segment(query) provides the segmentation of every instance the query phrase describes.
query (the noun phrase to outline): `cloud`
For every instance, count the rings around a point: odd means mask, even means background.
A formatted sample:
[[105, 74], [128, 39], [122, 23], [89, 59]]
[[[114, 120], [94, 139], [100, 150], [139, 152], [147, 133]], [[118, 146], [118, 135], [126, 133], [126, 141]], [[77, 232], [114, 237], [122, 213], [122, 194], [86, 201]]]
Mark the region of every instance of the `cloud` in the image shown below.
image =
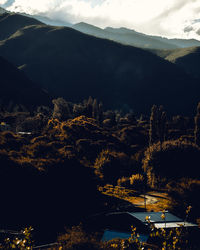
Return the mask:
[[194, 20], [199, 18], [200, 14], [200, 0], [167, 0], [163, 1], [159, 0], [0, 0], [0, 5], [12, 11], [21, 12], [25, 12], [29, 14], [37, 14], [44, 15], [57, 20], [70, 22], [74, 23], [82, 21], [102, 27], [111, 26], [116, 27], [120, 27], [124, 26], [142, 32], [149, 34], [153, 34], [172, 37], [189, 37], [194, 36], [197, 38], [197, 33], [186, 32], [188, 27], [193, 24]]

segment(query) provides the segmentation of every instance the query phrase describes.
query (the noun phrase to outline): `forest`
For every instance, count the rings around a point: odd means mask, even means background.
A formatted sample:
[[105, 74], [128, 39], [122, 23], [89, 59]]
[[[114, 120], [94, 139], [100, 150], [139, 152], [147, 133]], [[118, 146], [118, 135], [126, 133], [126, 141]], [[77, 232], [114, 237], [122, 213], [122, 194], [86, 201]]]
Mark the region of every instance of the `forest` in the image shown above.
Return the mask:
[[[197, 105], [195, 117], [190, 117], [178, 115], [169, 117], [164, 107], [154, 105], [147, 115], [136, 116], [132, 111], [125, 113], [119, 110], [105, 110], [103, 104], [90, 97], [80, 103], [71, 103], [62, 98], [53, 99], [52, 106], [40, 106], [30, 112], [10, 112], [1, 109], [0, 119], [1, 123], [0, 143], [1, 179], [0, 183], [2, 192], [1, 223], [2, 227], [8, 227], [13, 230], [30, 226], [35, 229], [33, 236], [36, 242], [50, 242], [58, 240], [67, 244], [72, 244], [65, 249], [90, 249], [87, 244], [93, 244], [93, 249], [113, 249], [111, 245], [116, 244], [120, 250], [119, 242], [105, 245], [99, 240], [104, 226], [101, 220], [97, 224], [91, 222], [91, 215], [102, 214], [118, 210], [122, 211], [132, 209], [128, 200], [134, 191], [136, 195], [153, 191], [167, 194], [167, 202], [161, 205], [158, 209], [166, 209], [183, 218], [189, 206], [191, 206], [189, 220], [198, 224], [199, 218], [200, 202], [198, 198], [200, 194], [200, 172], [199, 168], [200, 154], [200, 104]], [[77, 242], [77, 237], [83, 240]], [[87, 248], [80, 248], [83, 244]], [[154, 207], [146, 208], [152, 210]]]

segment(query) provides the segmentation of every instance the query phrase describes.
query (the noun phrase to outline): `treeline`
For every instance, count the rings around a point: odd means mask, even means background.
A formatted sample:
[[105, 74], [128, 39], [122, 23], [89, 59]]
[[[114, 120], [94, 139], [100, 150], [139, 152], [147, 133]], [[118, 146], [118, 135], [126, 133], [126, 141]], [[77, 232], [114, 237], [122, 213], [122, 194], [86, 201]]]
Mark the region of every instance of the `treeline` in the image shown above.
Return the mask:
[[[1, 113], [1, 121], [10, 125], [11, 129], [0, 133], [0, 146], [1, 182], [3, 211], [1, 220], [4, 225], [17, 226], [29, 223], [34, 227], [44, 228], [51, 227], [54, 235], [66, 225], [72, 224], [95, 212], [108, 210], [112, 207], [106, 197], [98, 191], [98, 187], [108, 184], [125, 186], [141, 192], [152, 189], [163, 189], [169, 192], [172, 198], [178, 202], [173, 202], [173, 209], [178, 209], [179, 213], [192, 203], [195, 218], [198, 214], [200, 204], [196, 197], [199, 193], [200, 181], [200, 171], [198, 167], [200, 163], [199, 132], [199, 123], [200, 105], [198, 105], [196, 118], [179, 116], [168, 118], [163, 107], [153, 106], [149, 117], [135, 117], [133, 112], [123, 113], [119, 111], [103, 111], [103, 105], [96, 100], [91, 98], [75, 105], [60, 98], [53, 100], [53, 108], [40, 106], [34, 113]], [[20, 132], [32, 132], [29, 134], [21, 134]]]

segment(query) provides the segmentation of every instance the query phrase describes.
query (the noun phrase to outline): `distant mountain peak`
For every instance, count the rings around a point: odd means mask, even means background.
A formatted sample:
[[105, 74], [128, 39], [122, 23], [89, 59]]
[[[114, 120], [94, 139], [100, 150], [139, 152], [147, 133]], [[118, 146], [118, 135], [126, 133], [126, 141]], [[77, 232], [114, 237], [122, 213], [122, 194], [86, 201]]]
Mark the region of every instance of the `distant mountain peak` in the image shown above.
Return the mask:
[[84, 22], [81, 22], [74, 24], [73, 27], [78, 28], [78, 27], [81, 28], [88, 28], [98, 30], [102, 30], [102, 29], [98, 27], [91, 24], [89, 24]]
[[0, 8], [0, 14], [8, 13], [8, 11], [1, 7]]
[[137, 32], [133, 29], [129, 29], [125, 27], [115, 28], [114, 28], [110, 26], [109, 26], [104, 29], [106, 30], [112, 30], [125, 31], [130, 31], [128, 32], [133, 31]]

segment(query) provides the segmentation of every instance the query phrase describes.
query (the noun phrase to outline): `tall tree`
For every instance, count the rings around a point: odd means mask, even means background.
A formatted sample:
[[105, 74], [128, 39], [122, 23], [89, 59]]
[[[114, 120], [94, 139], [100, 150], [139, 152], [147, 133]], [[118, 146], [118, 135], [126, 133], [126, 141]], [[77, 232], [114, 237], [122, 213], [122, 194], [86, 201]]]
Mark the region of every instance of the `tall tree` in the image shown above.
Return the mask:
[[96, 99], [94, 99], [92, 107], [92, 117], [98, 121], [98, 112], [99, 114], [98, 110], [99, 112], [98, 107], [98, 103]]
[[197, 106], [197, 113], [194, 119], [195, 125], [194, 136], [195, 140], [195, 144], [199, 146], [200, 146], [200, 101]]
[[93, 109], [93, 98], [90, 96], [88, 99], [86, 106], [86, 116], [88, 117], [92, 117]]
[[71, 116], [70, 109], [68, 103], [62, 98], [56, 98], [58, 99], [54, 99], [52, 102], [54, 105], [53, 114], [53, 118], [57, 118], [58, 120], [63, 121], [69, 119]]
[[150, 122], [149, 137], [149, 145], [151, 145], [154, 143], [158, 141], [160, 141], [161, 145], [165, 139], [166, 133], [166, 124], [167, 120], [166, 113], [163, 108], [163, 106], [158, 107], [155, 105], [154, 104], [151, 110]]
[[98, 106], [99, 113], [98, 117], [98, 121], [100, 125], [102, 124], [103, 120], [103, 105], [101, 101]]
[[149, 145], [151, 145], [155, 142], [157, 141], [157, 129], [158, 113], [158, 109], [156, 105], [153, 105], [151, 111], [150, 122], [149, 137]]
[[163, 106], [160, 106], [158, 112], [158, 120], [157, 124], [158, 128], [157, 127], [158, 131], [158, 135], [160, 143], [162, 144], [165, 139], [166, 133], [166, 124], [167, 118], [166, 113], [163, 108]]

